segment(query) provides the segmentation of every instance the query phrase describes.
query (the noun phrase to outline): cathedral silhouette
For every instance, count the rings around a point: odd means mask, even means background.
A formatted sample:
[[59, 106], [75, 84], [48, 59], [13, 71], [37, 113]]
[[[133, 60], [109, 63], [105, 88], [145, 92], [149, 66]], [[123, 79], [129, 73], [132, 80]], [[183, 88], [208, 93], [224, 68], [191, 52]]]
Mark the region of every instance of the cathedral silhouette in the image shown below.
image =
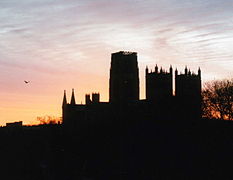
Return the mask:
[[153, 121], [163, 123], [187, 123], [194, 122], [200, 119], [201, 115], [201, 71], [199, 67], [197, 75], [185, 67], [184, 73], [178, 73], [177, 68], [175, 71], [174, 86], [173, 85], [173, 69], [171, 65], [168, 72], [161, 67], [159, 70], [157, 64], [152, 72], [147, 66], [145, 70], [146, 86], [146, 98], [142, 100], [139, 99], [139, 77], [137, 57], [137, 52], [131, 52], [122, 51], [111, 54], [111, 63], [109, 85], [109, 102], [100, 102], [100, 93], [85, 94], [85, 104], [76, 104], [75, 99], [74, 89], [73, 89], [70, 103], [67, 102], [66, 91], [64, 93], [62, 109], [62, 116], [63, 124], [70, 132], [75, 131], [80, 128], [87, 128], [93, 126], [113, 126], [117, 124], [125, 124], [133, 122], [137, 120]]

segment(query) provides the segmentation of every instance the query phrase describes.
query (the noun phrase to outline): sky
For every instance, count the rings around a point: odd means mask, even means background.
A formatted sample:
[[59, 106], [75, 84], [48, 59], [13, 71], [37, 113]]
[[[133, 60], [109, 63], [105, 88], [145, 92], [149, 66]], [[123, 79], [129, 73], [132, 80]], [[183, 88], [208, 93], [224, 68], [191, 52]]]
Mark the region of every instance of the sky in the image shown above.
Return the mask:
[[[77, 103], [84, 103], [84, 97], [86, 93], [99, 92], [101, 101], [108, 101], [109, 73], [111, 53], [124, 50], [137, 52], [140, 72], [140, 98], [145, 98], [144, 72], [146, 66], [153, 69], [156, 63], [168, 70], [170, 64], [179, 71], [183, 71], [186, 65], [196, 73], [199, 66], [202, 71], [202, 82], [219, 79], [232, 78], [233, 74], [233, 0], [145, 0], [42, 0], [0, 0], [0, 103], [0, 125], [5, 125], [6, 122], [23, 121], [23, 124], [38, 124], [36, 117], [45, 115], [60, 117], [63, 92], [66, 88], [69, 101], [71, 94], [71, 88], [75, 89]], [[25, 85], [24, 80], [31, 81]]]

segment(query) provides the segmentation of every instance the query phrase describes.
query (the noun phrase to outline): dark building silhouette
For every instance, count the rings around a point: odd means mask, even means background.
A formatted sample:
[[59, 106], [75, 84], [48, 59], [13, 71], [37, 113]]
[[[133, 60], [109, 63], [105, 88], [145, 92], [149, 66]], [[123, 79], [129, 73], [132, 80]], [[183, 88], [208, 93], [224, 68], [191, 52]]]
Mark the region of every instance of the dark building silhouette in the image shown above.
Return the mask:
[[111, 58], [110, 79], [110, 86], [109, 90], [110, 94], [110, 102], [121, 102], [138, 101], [139, 99], [139, 79], [138, 72], [137, 53], [135, 52], [129, 52], [119, 51], [121, 52], [113, 53]]
[[22, 127], [23, 126], [23, 122], [21, 121], [16, 122], [6, 123], [6, 127]]
[[201, 113], [201, 70], [199, 69], [197, 74], [192, 73], [185, 68], [185, 74], [178, 74], [177, 69], [175, 72], [175, 91], [173, 91], [173, 70], [171, 64], [168, 71], [162, 68], [159, 69], [157, 65], [155, 67], [155, 71], [149, 71], [148, 67], [145, 72], [146, 82], [146, 99], [142, 100], [139, 99], [139, 81], [138, 70], [137, 53], [120, 51], [111, 55], [111, 63], [109, 87], [109, 102], [100, 102], [100, 93], [86, 94], [85, 99], [86, 104], [76, 104], [75, 99], [74, 90], [72, 90], [71, 101], [67, 103], [66, 95], [64, 92], [63, 107], [63, 124], [70, 129], [80, 128], [85, 126], [106, 125], [119, 121], [129, 121], [139, 119], [147, 119], [155, 121], [170, 122], [176, 123], [185, 121], [188, 122], [194, 121], [200, 119]]
[[148, 68], [146, 68], [146, 98], [148, 101], [155, 102], [162, 102], [166, 100], [171, 100], [171, 98], [173, 94], [172, 89], [173, 85], [172, 76], [173, 78], [172, 71], [172, 67], [170, 67], [169, 72], [168, 72], [161, 68], [159, 71], [157, 64], [155, 67], [155, 71], [153, 72], [149, 72]]
[[[187, 112], [182, 115], [189, 115], [186, 117], [191, 118], [197, 118], [201, 116], [201, 71], [199, 67], [198, 71], [198, 75], [192, 72], [185, 67], [185, 71], [183, 75], [182, 73], [178, 74], [177, 68], [175, 71], [175, 88], [176, 100], [179, 104], [179, 107], [182, 107], [182, 111], [183, 111]], [[181, 112], [179, 113], [182, 114]]]
[[199, 67], [198, 74], [192, 73], [191, 72], [191, 71], [187, 69], [187, 66], [185, 69], [185, 73], [183, 74], [178, 74], [178, 72], [179, 71], [175, 70], [175, 85], [176, 83], [175, 90], [176, 96], [180, 98], [184, 98], [187, 100], [191, 98], [194, 99], [198, 99], [200, 98], [201, 90], [201, 71]]

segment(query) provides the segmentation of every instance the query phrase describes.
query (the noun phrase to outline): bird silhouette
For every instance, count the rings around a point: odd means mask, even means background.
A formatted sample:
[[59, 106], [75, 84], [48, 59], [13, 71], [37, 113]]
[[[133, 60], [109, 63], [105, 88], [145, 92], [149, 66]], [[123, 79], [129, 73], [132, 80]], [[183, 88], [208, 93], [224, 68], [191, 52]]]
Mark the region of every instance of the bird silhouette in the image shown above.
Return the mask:
[[30, 82], [31, 81], [28, 81], [24, 80], [24, 81], [26, 84]]

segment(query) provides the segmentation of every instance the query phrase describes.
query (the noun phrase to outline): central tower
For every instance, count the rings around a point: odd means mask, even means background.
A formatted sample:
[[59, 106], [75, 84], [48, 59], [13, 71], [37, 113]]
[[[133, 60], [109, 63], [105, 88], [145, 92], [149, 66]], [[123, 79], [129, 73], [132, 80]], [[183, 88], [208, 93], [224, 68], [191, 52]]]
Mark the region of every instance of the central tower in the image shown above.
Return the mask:
[[115, 102], [119, 103], [136, 101], [139, 100], [139, 81], [138, 70], [137, 53], [135, 52], [129, 52], [121, 51], [116, 53], [112, 53], [111, 58], [110, 78], [109, 93], [110, 93], [109, 97], [109, 101], [111, 102]]

